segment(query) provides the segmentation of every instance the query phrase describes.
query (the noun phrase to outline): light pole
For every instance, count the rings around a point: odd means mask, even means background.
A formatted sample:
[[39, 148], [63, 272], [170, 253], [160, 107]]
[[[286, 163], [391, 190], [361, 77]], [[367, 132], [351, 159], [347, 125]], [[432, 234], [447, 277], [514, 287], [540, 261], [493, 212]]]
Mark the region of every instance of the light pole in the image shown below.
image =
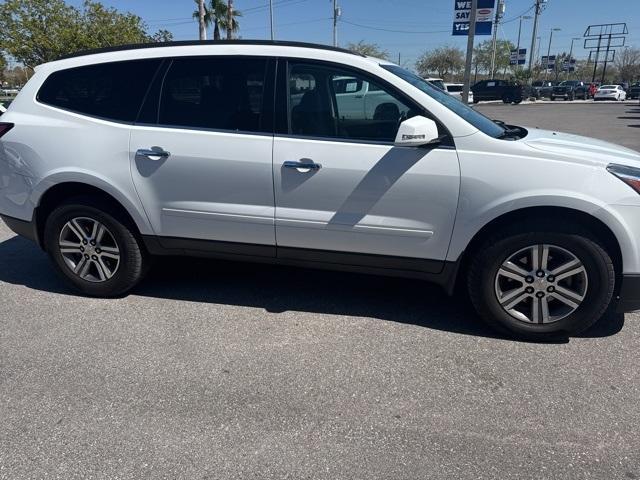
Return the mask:
[[568, 63], [569, 61], [569, 66], [567, 69], [567, 80], [569, 77], [569, 69], [571, 68], [571, 64], [572, 58], [574, 41], [583, 39], [580, 37], [573, 37], [571, 40], [571, 45], [570, 49]]
[[549, 59], [551, 48], [553, 35], [554, 31], [561, 31], [561, 28], [551, 28], [550, 32], [550, 36], [548, 48], [547, 57], [547, 64], [545, 70], [545, 79], [547, 78], [549, 67]]
[[519, 20], [519, 27], [518, 34], [517, 49], [516, 59], [517, 57], [516, 66], [516, 70], [518, 70], [520, 65], [519, 61], [521, 36], [522, 22], [522, 20], [527, 20], [532, 18], [534, 17], [528, 16], [521, 16]]
[[[534, 54], [536, 47], [537, 34], [539, 17], [543, 10], [547, 0], [535, 0], [535, 10], [534, 23], [533, 27], [532, 36], [531, 49], [529, 59], [529, 68], [532, 74], [533, 74], [533, 70], [535, 57]], [[531, 78], [533, 79], [533, 75]]]

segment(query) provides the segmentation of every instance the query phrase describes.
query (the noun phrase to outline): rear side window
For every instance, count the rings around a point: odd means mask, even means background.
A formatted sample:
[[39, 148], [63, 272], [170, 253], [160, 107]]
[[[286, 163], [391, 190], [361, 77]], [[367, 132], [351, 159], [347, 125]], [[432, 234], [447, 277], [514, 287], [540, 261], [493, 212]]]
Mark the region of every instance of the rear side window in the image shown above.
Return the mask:
[[159, 125], [255, 132], [264, 130], [264, 114], [263, 110], [265, 83], [268, 59], [262, 58], [215, 57], [175, 58], [165, 77], [162, 88], [159, 112]]
[[80, 67], [54, 72], [46, 79], [37, 96], [39, 102], [86, 115], [124, 122], [134, 122], [148, 88], [161, 62], [160, 58], [140, 60], [106, 63]]

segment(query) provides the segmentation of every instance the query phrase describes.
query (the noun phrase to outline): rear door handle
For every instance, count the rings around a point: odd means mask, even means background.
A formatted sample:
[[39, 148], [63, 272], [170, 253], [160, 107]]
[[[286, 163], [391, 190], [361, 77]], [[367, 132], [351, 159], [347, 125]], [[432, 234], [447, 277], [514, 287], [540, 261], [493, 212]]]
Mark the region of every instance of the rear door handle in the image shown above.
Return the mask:
[[170, 152], [166, 151], [160, 147], [153, 147], [150, 149], [138, 149], [136, 152], [136, 156], [142, 156], [148, 158], [152, 160], [158, 160], [163, 158], [167, 158], [171, 155]]
[[295, 169], [301, 172], [306, 171], [320, 170], [321, 165], [312, 161], [303, 162], [301, 161], [286, 161], [282, 164], [284, 168], [290, 168]]

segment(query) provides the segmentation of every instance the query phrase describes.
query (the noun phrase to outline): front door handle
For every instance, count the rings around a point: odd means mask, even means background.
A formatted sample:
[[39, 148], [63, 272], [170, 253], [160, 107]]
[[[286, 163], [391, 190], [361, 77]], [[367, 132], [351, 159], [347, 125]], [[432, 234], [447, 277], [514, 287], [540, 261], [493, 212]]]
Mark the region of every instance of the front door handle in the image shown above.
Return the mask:
[[148, 158], [152, 160], [159, 160], [164, 158], [168, 158], [171, 154], [160, 147], [153, 147], [150, 149], [138, 149], [136, 152], [136, 156], [142, 156]]
[[321, 167], [321, 165], [312, 161], [286, 161], [282, 164], [284, 168], [290, 168], [295, 169], [302, 173], [306, 173], [306, 172], [319, 170]]

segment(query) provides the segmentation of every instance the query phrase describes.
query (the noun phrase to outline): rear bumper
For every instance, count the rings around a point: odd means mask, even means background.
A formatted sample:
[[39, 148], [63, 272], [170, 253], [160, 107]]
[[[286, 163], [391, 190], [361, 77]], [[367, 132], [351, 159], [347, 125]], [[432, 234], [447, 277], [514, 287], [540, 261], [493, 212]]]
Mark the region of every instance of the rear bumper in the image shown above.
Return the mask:
[[620, 291], [618, 295], [617, 312], [622, 313], [640, 310], [640, 275], [623, 275]]
[[27, 221], [18, 219], [8, 216], [0, 214], [0, 217], [8, 227], [10, 229], [16, 234], [29, 239], [39, 244], [35, 222], [31, 221]]

